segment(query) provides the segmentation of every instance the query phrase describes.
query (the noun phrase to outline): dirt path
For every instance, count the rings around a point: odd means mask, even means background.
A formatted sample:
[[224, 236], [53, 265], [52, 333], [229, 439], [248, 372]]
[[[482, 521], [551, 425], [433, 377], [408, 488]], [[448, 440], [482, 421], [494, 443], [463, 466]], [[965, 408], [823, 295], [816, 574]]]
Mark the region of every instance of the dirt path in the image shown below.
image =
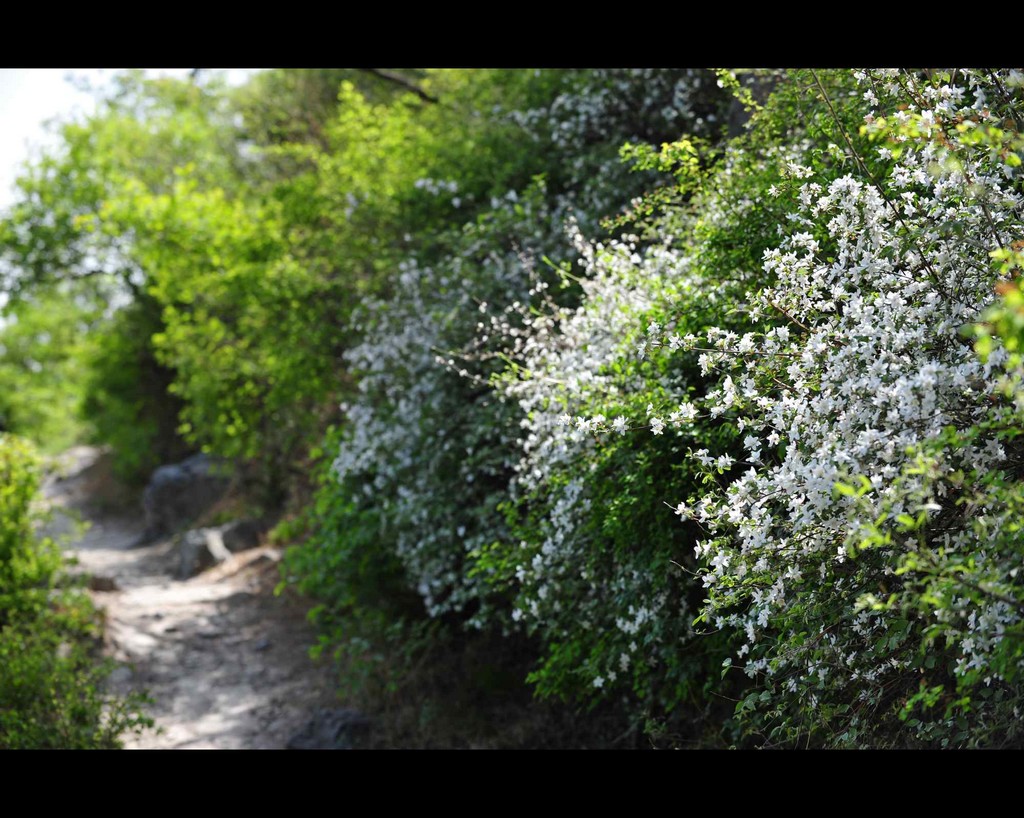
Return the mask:
[[113, 690], [145, 689], [154, 702], [148, 710], [160, 729], [126, 741], [129, 748], [283, 748], [307, 726], [314, 714], [336, 706], [329, 669], [314, 666], [305, 653], [313, 638], [300, 603], [273, 595], [280, 551], [267, 546], [238, 554], [217, 567], [183, 582], [173, 578], [178, 558], [171, 539], [132, 549], [143, 528], [141, 509], [129, 508], [104, 513], [96, 510], [97, 473], [103, 464], [99, 450], [78, 446], [62, 456], [61, 475], [48, 480], [44, 493], [57, 511], [53, 532], [69, 531], [72, 526], [69, 514], [78, 514], [91, 523], [89, 530], [66, 546], [79, 560], [79, 569], [97, 578], [113, 580], [117, 590], [93, 593], [97, 604], [106, 610], [108, 652], [123, 665], [111, 677]]

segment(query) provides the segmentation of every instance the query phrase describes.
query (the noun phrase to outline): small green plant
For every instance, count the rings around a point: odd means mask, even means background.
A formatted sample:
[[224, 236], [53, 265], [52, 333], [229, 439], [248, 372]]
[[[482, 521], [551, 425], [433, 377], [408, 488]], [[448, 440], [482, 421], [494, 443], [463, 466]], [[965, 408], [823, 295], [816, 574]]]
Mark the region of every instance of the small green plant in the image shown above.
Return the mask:
[[107, 694], [102, 687], [114, 664], [99, 657], [100, 618], [87, 595], [63, 577], [63, 562], [57, 546], [51, 539], [36, 536], [37, 514], [32, 510], [39, 484], [39, 460], [29, 444], [10, 435], [0, 435], [0, 749], [38, 748], [71, 749], [120, 747], [120, 736], [128, 731], [139, 732], [153, 724], [141, 711], [145, 698], [137, 693], [123, 698]]

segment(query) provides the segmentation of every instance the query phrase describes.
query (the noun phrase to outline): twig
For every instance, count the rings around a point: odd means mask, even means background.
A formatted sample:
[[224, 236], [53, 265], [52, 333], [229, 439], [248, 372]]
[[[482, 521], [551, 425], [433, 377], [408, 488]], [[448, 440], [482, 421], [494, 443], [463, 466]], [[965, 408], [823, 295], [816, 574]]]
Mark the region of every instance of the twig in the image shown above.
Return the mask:
[[[908, 237], [914, 236], [912, 232], [899, 211], [889, 198], [884, 189], [874, 177], [853, 144], [852, 140], [837, 114], [825, 89], [816, 72], [812, 68], [811, 73], [826, 104], [849, 149], [851, 154], [860, 167], [907, 233]], [[922, 250], [921, 256], [924, 267], [928, 270], [937, 285], [939, 278], [928, 262]]]
[[398, 74], [384, 69], [367, 68], [362, 69], [382, 79], [399, 85], [415, 94], [425, 102], [438, 103], [439, 99], [429, 94], [410, 80]]

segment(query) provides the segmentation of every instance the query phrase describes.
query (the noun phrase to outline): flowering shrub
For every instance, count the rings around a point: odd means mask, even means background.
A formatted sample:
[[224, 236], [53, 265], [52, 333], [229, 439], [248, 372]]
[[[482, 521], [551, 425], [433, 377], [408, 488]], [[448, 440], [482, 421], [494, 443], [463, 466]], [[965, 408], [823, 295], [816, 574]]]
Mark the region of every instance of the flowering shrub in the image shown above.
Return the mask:
[[[971, 743], [987, 740], [999, 705], [1012, 711], [1020, 653], [1010, 634], [1019, 626], [1018, 543], [1012, 522], [1018, 490], [1013, 486], [1011, 408], [995, 392], [1002, 347], [981, 362], [961, 333], [986, 308], [999, 275], [988, 254], [1021, 239], [1019, 175], [1009, 152], [969, 138], [976, 130], [1019, 117], [1018, 74], [866, 72], [857, 75], [866, 105], [863, 133], [849, 132], [821, 84], [817, 93], [834, 118], [842, 176], [793, 163], [785, 171], [800, 200], [779, 243], [764, 254], [764, 269], [778, 281], [749, 299], [752, 333], [710, 329], [699, 366], [715, 379], [699, 410], [731, 420], [745, 436], [743, 464], [694, 451], [710, 480], [676, 509], [703, 529], [695, 549], [710, 602], [702, 615], [707, 624], [745, 634], [736, 658], [754, 687], [736, 709], [743, 723], [769, 740], [792, 740], [808, 730], [830, 744], [938, 742]], [[886, 164], [870, 166], [864, 158], [870, 149]]]
[[[657, 174], [627, 177], [616, 160], [619, 144], [632, 138], [673, 138], [679, 134], [671, 101], [684, 98], [714, 119], [723, 102], [708, 75], [697, 72], [597, 72], [566, 72], [552, 101], [508, 112], [504, 117], [545, 161], [534, 172], [545, 171], [548, 178], [480, 200], [452, 181], [431, 177], [416, 181], [416, 194], [476, 207], [477, 219], [426, 244], [399, 265], [392, 298], [367, 304], [358, 317], [365, 341], [345, 354], [351, 370], [359, 377], [359, 394], [344, 407], [347, 418], [334, 468], [340, 487], [326, 487], [322, 496], [331, 512], [320, 517], [320, 531], [290, 559], [309, 590], [333, 588], [331, 598], [361, 599], [359, 570], [379, 583], [385, 576], [397, 595], [402, 587], [415, 589], [430, 616], [455, 614], [475, 628], [495, 624], [508, 629], [508, 585], [500, 569], [483, 556], [511, 538], [498, 505], [508, 498], [523, 407], [496, 391], [489, 380], [505, 366], [506, 344], [523, 334], [529, 305], [550, 297], [556, 301], [578, 297], [578, 289], [551, 289], [562, 282], [549, 267], [572, 262], [572, 247], [563, 230], [570, 211], [591, 227], [613, 207], [621, 207]], [[346, 593], [335, 584], [339, 573], [325, 570], [327, 563], [339, 561], [355, 570]], [[615, 173], [605, 175], [598, 169], [602, 162], [615, 162]]]
[[[504, 393], [519, 404], [525, 416], [518, 444], [522, 453], [512, 486], [516, 540], [483, 556], [482, 562], [503, 568], [508, 582], [519, 591], [512, 618], [543, 637], [544, 659], [534, 676], [540, 692], [585, 700], [602, 698], [615, 689], [634, 690], [645, 704], [668, 710], [691, 691], [701, 651], [680, 649], [690, 638], [695, 610], [686, 570], [664, 570], [688, 539], [670, 515], [659, 514], [660, 494], [666, 484], [693, 478], [693, 471], [678, 467], [685, 454], [660, 418], [646, 414], [654, 404], [663, 405], [674, 388], [685, 388], [685, 375], [648, 360], [634, 362], [633, 327], [660, 302], [685, 296], [694, 285], [686, 254], [660, 246], [640, 256], [636, 242], [629, 237], [598, 249], [576, 237], [586, 265], [581, 285], [584, 305], [537, 316], [525, 324], [530, 339], [522, 346], [515, 376], [503, 381]], [[660, 435], [659, 445], [637, 452], [635, 436], [645, 432]], [[714, 311], [715, 297], [710, 292], [704, 309], [688, 316], [696, 323]], [[708, 432], [726, 446], [731, 435], [725, 428]]]
[[[505, 454], [513, 445], [511, 407], [493, 398], [486, 386], [487, 365], [472, 374], [450, 356], [470, 342], [477, 321], [491, 300], [512, 296], [528, 299], [530, 281], [522, 266], [530, 259], [554, 251], [542, 230], [549, 220], [539, 187], [521, 198], [512, 196], [478, 225], [468, 225], [453, 248], [451, 269], [420, 265], [414, 258], [402, 265], [398, 285], [401, 299], [368, 307], [369, 339], [346, 354], [352, 370], [360, 375], [360, 397], [345, 407], [349, 425], [333, 467], [342, 487], [341, 499], [368, 516], [378, 533], [371, 547], [396, 555], [411, 586], [416, 589], [431, 615], [462, 610], [471, 602], [477, 610], [476, 623], [486, 615], [488, 590], [482, 578], [465, 573], [462, 563], [466, 554], [498, 536], [496, 507], [506, 487]], [[496, 248], [502, 235], [517, 235], [520, 247], [499, 253]]]
[[[676, 350], [690, 334], [716, 323], [744, 320], [729, 310], [762, 275], [756, 268], [763, 225], [782, 215], [781, 202], [762, 209], [751, 206], [756, 191], [770, 186], [763, 165], [749, 153], [731, 150], [710, 174], [706, 192], [641, 228], [647, 239], [629, 235], [599, 245], [587, 241], [575, 226], [571, 230], [580, 258], [580, 307], [549, 307], [534, 315], [524, 311], [522, 336], [509, 348], [516, 365], [500, 379], [500, 393], [517, 402], [524, 414], [510, 508], [516, 535], [505, 547], [497, 545], [480, 559], [519, 594], [511, 617], [542, 640], [542, 661], [533, 677], [540, 693], [597, 702], [626, 692], [631, 710], [662, 719], [685, 701], [693, 705], [718, 672], [727, 638], [698, 637], [692, 626], [703, 596], [690, 578], [697, 562], [688, 555], [697, 528], [682, 528], [665, 501], [670, 486], [697, 484], [699, 473], [686, 458], [689, 431], [716, 448], [742, 454], [736, 428], [716, 418], [696, 421], [694, 401], [704, 389], [696, 362], [678, 362], [656, 354], [666, 326], [672, 324], [670, 347]], [[682, 142], [661, 152], [693, 155]], [[685, 189], [701, 188], [702, 179], [689, 179]], [[693, 707], [687, 715], [697, 720], [702, 711]]]
[[[965, 744], [1013, 740], [1019, 690], [1019, 483], [1014, 471], [1015, 407], [999, 397], [1009, 319], [996, 324], [980, 360], [963, 330], [981, 317], [1000, 276], [1012, 273], [1020, 245], [1019, 73], [879, 71], [792, 76], [758, 117], [754, 131], [704, 183], [693, 220], [660, 218], [644, 252], [624, 242], [599, 251], [580, 245], [591, 269], [580, 310], [532, 322], [520, 374], [507, 382], [529, 417], [516, 484], [527, 523], [522, 559], [506, 556], [506, 571], [521, 588], [515, 616], [546, 637], [550, 653], [537, 678], [543, 691], [606, 694], [625, 675], [648, 705], [654, 701], [635, 673], [638, 666], [664, 687], [712, 633], [736, 646], [724, 664], [735, 684], [748, 686], [736, 709], [737, 725], [759, 741], [790, 742], [809, 735], [824, 744]], [[633, 545], [614, 550], [618, 506], [634, 501], [637, 481], [652, 482], [651, 461], [688, 453], [663, 474], [661, 512], [681, 518], [677, 539], [690, 538], [704, 596], [701, 640], [688, 631], [684, 589], [671, 590], [670, 574], [695, 565], [681, 549], [670, 560], [657, 522], [630, 522]], [[606, 471], [623, 439], [651, 436], [632, 466]], [[746, 190], [728, 183], [738, 166], [749, 175]], [[751, 154], [758, 138], [768, 138], [775, 150]], [[736, 241], [715, 243], [708, 222]], [[619, 480], [617, 493], [600, 490], [610, 473]], [[759, 274], [751, 275], [752, 250], [762, 250]]]

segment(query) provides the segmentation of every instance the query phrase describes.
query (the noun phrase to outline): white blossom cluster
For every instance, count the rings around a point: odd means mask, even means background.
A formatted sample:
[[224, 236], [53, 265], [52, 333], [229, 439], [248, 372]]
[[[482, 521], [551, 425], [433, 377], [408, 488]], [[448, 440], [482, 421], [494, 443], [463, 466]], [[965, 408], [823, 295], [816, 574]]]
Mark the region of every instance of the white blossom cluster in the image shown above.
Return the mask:
[[[522, 210], [523, 196], [491, 202], [514, 226], [479, 235], [441, 264], [404, 264], [395, 301], [374, 307], [367, 339], [349, 358], [365, 379], [337, 465], [343, 484], [378, 509], [409, 577], [433, 614], [474, 609], [477, 625], [500, 612], [487, 603], [491, 578], [478, 557], [499, 543], [515, 597], [510, 618], [543, 640], [580, 688], [600, 695], [684, 664], [701, 641], [691, 625], [702, 597], [711, 601], [700, 613], [712, 631], [733, 636], [739, 666], [762, 697], [739, 709], [817, 715], [842, 702], [850, 736], [919, 683], [915, 654], [936, 625], [958, 676], [1001, 684], [995, 658], [1024, 621], [987, 538], [1004, 540], [1014, 509], [967, 503], [965, 477], [1015, 468], [1008, 434], [1016, 409], [998, 390], [1006, 354], [1000, 346], [983, 362], [966, 333], [992, 302], [999, 275], [989, 253], [1024, 240], [1019, 160], [990, 134], [1021, 114], [1019, 72], [858, 71], [858, 88], [832, 100], [811, 88], [826, 125], [805, 131], [795, 122], [788, 144], [726, 150], [711, 182], [690, 205], [664, 215], [643, 234], [595, 243], [583, 237], [625, 192], [610, 152], [573, 153], [570, 147], [603, 134], [611, 141], [651, 139], [628, 111], [647, 111], [640, 121], [678, 121], [654, 102], [665, 75], [599, 71], [550, 108], [512, 115], [528, 131], [567, 151], [560, 194]], [[611, 545], [597, 521], [615, 521], [617, 497], [608, 498], [609, 479], [640, 479], [622, 471], [631, 446], [678, 460], [657, 509], [677, 530], [688, 551], [667, 556], [672, 540]], [[926, 572], [921, 553], [934, 551], [989, 566], [981, 591], [943, 591], [926, 613], [905, 603]], [[536, 264], [552, 258], [577, 299], [571, 305]], [[738, 241], [766, 249], [754, 267], [729, 245]], [[511, 503], [520, 515], [520, 532], [507, 528], [497, 505]], [[936, 452], [935, 443], [953, 433], [964, 443]], [[673, 85], [681, 120], [695, 113]], [[576, 259], [562, 238], [565, 220]], [[692, 102], [704, 92], [694, 79]]]
[[[864, 594], [900, 584], [894, 573], [903, 550], [918, 547], [911, 534], [850, 563], [850, 544], [873, 525], [863, 506], [836, 495], [836, 483], [864, 477], [874, 511], [936, 515], [955, 501], [949, 482], [932, 482], [934, 496], [921, 498], [924, 478], [907, 471], [908, 455], [952, 426], [961, 431], [1008, 411], [994, 400], [1002, 350], [982, 363], [961, 331], [978, 319], [992, 299], [996, 280], [988, 253], [1022, 239], [1020, 178], [999, 158], [960, 142], [954, 123], [992, 121], [984, 98], [995, 86], [980, 72], [959, 88], [931, 87], [926, 97], [935, 109], [895, 108], [893, 121], [901, 126], [916, 117], [927, 126], [916, 134], [897, 129], [898, 160], [885, 148], [886, 176], [854, 172], [826, 182], [797, 167], [800, 208], [791, 215], [788, 236], [764, 255], [764, 268], [778, 283], [752, 297], [751, 315], [765, 322], [763, 332], [742, 336], [716, 333], [730, 351], [705, 353], [700, 366], [718, 379], [703, 408], [735, 422], [747, 435], [744, 442], [753, 466], [731, 480], [721, 492], [704, 495], [686, 511], [707, 534], [695, 547], [706, 564], [701, 576], [721, 612], [716, 623], [747, 634], [741, 650], [750, 677], [778, 679], [786, 688], [809, 696], [829, 678], [833, 689], [848, 685], [867, 701], [907, 665], [892, 654], [900, 640], [888, 641], [895, 617], [869, 615], [857, 606]], [[983, 646], [993, 649], [1003, 631], [1020, 623], [1021, 610], [996, 600], [980, 607], [965, 602], [959, 612], [937, 610], [953, 630], [964, 629], [958, 671], [986, 665]], [[980, 437], [967, 447], [946, 452], [943, 470], [998, 470], [1008, 455], [997, 439]], [[907, 94], [898, 72], [864, 73], [872, 104]], [[985, 553], [974, 528], [962, 521], [940, 534], [944, 549]], [[805, 630], [831, 629], [808, 640]]]
[[[622, 354], [622, 338], [631, 332], [639, 317], [653, 306], [652, 293], [672, 283], [685, 288], [687, 257], [664, 247], [642, 259], [634, 239], [593, 246], [587, 243], [573, 222], [568, 226], [584, 272], [580, 282], [583, 305], [525, 317], [524, 341], [513, 349], [521, 363], [520, 377], [506, 383], [505, 394], [518, 402], [529, 421], [523, 423], [528, 432], [520, 441], [522, 457], [517, 466], [519, 488], [534, 489], [549, 477], [553, 468], [577, 458], [580, 445], [593, 431], [608, 426], [618, 432], [624, 431], [622, 420], [602, 416], [586, 418], [557, 411], [560, 402], [571, 398], [579, 404], [596, 394], [614, 394], [625, 387], [605, 368]], [[642, 383], [637, 379], [631, 386], [638, 389]]]
[[[672, 351], [697, 349], [696, 322], [709, 310], [719, 316], [742, 290], [749, 276], [740, 271], [734, 281], [710, 279], [703, 271], [714, 264], [701, 247], [688, 245], [684, 238], [693, 228], [692, 216], [663, 222], [653, 242], [627, 235], [605, 243], [588, 242], [573, 221], [567, 227], [579, 254], [581, 305], [524, 313], [509, 352], [517, 366], [501, 382], [502, 394], [519, 405], [524, 415], [512, 495], [541, 520], [532, 540], [521, 544], [522, 556], [516, 572], [519, 594], [513, 618], [554, 641], [591, 633], [600, 644], [576, 671], [593, 688], [605, 691], [618, 682], [631, 682], [621, 665], [624, 656], [633, 674], [662, 673], [687, 650], [679, 639], [689, 638], [695, 613], [681, 588], [689, 583], [671, 564], [672, 541], [650, 541], [651, 533], [638, 529], [632, 553], [614, 553], [611, 543], [593, 532], [592, 520], [605, 510], [593, 508], [595, 458], [613, 443], [632, 450], [645, 438], [673, 440], [679, 449], [701, 412], [676, 376], [633, 365], [662, 347]], [[730, 154], [719, 172], [723, 183], [693, 206], [707, 231], [720, 227], [754, 204], [731, 196], [734, 186], [743, 176], [741, 154]], [[653, 310], [682, 304], [697, 305], [663, 321], [644, 317]], [[731, 458], [724, 454], [708, 460], [727, 469]], [[770, 156], [784, 162], [793, 155], [788, 147]], [[597, 481], [622, 480], [628, 474], [604, 475]]]
[[[642, 189], [643, 180], [625, 177], [616, 157], [619, 144], [639, 136], [668, 140], [676, 135], [662, 113], [675, 109], [691, 79], [697, 91], [706, 78], [699, 72], [651, 72], [579, 72], [550, 110], [509, 113], [509, 117], [539, 139], [552, 140], [561, 164], [551, 176], [558, 189], [552, 196], [539, 186], [494, 197], [483, 226], [469, 224], [452, 243], [449, 257], [428, 263], [411, 257], [398, 271], [394, 299], [365, 306], [362, 324], [365, 340], [345, 356], [359, 379], [360, 397], [347, 407], [347, 435], [334, 465], [346, 498], [359, 508], [375, 510], [381, 521], [381, 549], [393, 551], [431, 615], [472, 610], [471, 624], [482, 625], [489, 619], [491, 592], [487, 571], [472, 570], [474, 557], [495, 542], [509, 538], [496, 505], [508, 496], [523, 408], [494, 391], [488, 381], [501, 365], [497, 353], [529, 336], [522, 320], [532, 302], [545, 298], [546, 281], [535, 273], [543, 258], [569, 261], [573, 250], [562, 229], [570, 209], [591, 213], [593, 220], [619, 208]], [[422, 178], [415, 187], [440, 195], [458, 192], [454, 181]], [[603, 175], [594, 168], [610, 158], [616, 164], [616, 173]]]
[[[398, 280], [399, 297], [389, 302], [367, 305], [367, 340], [346, 353], [351, 367], [359, 376], [360, 399], [346, 406], [348, 435], [335, 461], [333, 469], [357, 506], [377, 508], [382, 521], [382, 548], [390, 542], [405, 571], [407, 582], [420, 594], [429, 613], [437, 615], [486, 600], [490, 594], [484, 576], [469, 577], [465, 568], [467, 555], [490, 542], [501, 529], [495, 506], [506, 482], [503, 452], [513, 447], [515, 427], [505, 406], [493, 398], [486, 386], [487, 369], [450, 357], [470, 341], [481, 297], [527, 296], [529, 277], [524, 269], [523, 246], [539, 252], [555, 252], [545, 241], [547, 218], [537, 197], [524, 197], [517, 216], [512, 202], [505, 203], [504, 218], [516, 223], [522, 248], [499, 253], [488, 230], [460, 244], [461, 253], [445, 268], [420, 266], [414, 258], [402, 264]], [[478, 611], [478, 624], [485, 618], [486, 605]]]
[[424, 190], [433, 195], [439, 195], [446, 192], [453, 194], [457, 193], [459, 188], [457, 180], [439, 180], [425, 177], [415, 180], [414, 185], [415, 188]]
[[726, 96], [718, 89], [712, 72], [698, 69], [619, 69], [572, 71], [570, 85], [547, 106], [509, 113], [510, 119], [519, 124], [534, 141], [552, 144], [563, 160], [558, 170], [571, 194], [562, 203], [588, 231], [594, 228], [598, 219], [612, 215], [640, 191], [638, 174], [632, 173], [618, 158], [619, 147], [626, 143], [659, 143], [676, 139], [681, 133], [714, 135], [722, 125], [726, 115]]
[[[557, 640], [584, 629], [609, 641], [607, 663], [595, 657], [587, 668], [580, 668], [596, 689], [615, 681], [642, 648], [648, 657], [665, 648], [670, 631], [661, 626], [687, 619], [680, 599], [672, 600], [665, 590], [665, 574], [659, 567], [603, 555], [586, 524], [594, 512], [586, 478], [558, 479], [577, 470], [601, 444], [594, 434], [601, 431], [620, 437], [637, 425], [621, 414], [616, 417], [570, 415], [564, 402], [609, 404], [646, 386], [638, 373], [626, 378], [609, 370], [609, 365], [627, 355], [622, 339], [665, 292], [677, 294], [692, 288], [687, 255], [668, 247], [640, 248], [634, 236], [597, 246], [587, 243], [573, 223], [569, 231], [580, 254], [582, 304], [524, 317], [525, 341], [517, 346], [517, 376], [502, 381], [502, 395], [518, 404], [524, 417], [512, 493], [534, 508], [541, 502], [545, 510], [536, 541], [521, 544], [526, 555], [515, 572], [520, 593], [512, 616], [530, 629]], [[651, 416], [646, 425], [657, 434], [660, 419]]]
[[[600, 578], [588, 569], [595, 544], [585, 525], [594, 512], [583, 468], [622, 435], [631, 434], [637, 446], [659, 445], [668, 432], [686, 436], [697, 418], [735, 426], [743, 450], [713, 451], [695, 430], [690, 463], [707, 473], [709, 482], [687, 486], [688, 497], [666, 497], [663, 505], [701, 532], [692, 553], [701, 565], [699, 582], [711, 596], [710, 625], [740, 635], [738, 658], [751, 681], [803, 705], [849, 694], [849, 700], [879, 707], [896, 679], [916, 685], [911, 659], [929, 625], [916, 610], [894, 613], [870, 602], [911, 584], [903, 569], [921, 534], [897, 527], [899, 516], [922, 514], [930, 544], [986, 562], [986, 532], [1013, 524], [1011, 512], [988, 509], [968, 520], [957, 510], [959, 474], [1009, 468], [1007, 447], [990, 432], [938, 456], [938, 478], [915, 470], [915, 454], [950, 428], [964, 432], [994, 421], [1012, 422], [1012, 407], [997, 400], [1003, 349], [981, 362], [965, 332], [992, 301], [997, 277], [988, 252], [1022, 240], [1020, 174], [1005, 154], [968, 138], [974, 128], [1001, 125], [1007, 97], [1020, 91], [1013, 72], [958, 72], [956, 85], [925, 82], [908, 71], [862, 72], [867, 130], [884, 121], [869, 162], [859, 155], [867, 141], [840, 129], [826, 152], [835, 161], [813, 167], [808, 139], [763, 157], [778, 173], [765, 201], [706, 196], [696, 209], [705, 221], [734, 219], [790, 192], [794, 206], [779, 218], [778, 233], [756, 273], [707, 268], [699, 246], [684, 244], [692, 223], [663, 221], [657, 239], [642, 248], [629, 239], [594, 248], [575, 235], [586, 271], [581, 307], [534, 317], [516, 348], [520, 368], [505, 388], [526, 413], [514, 488], [520, 495], [547, 504], [539, 543], [522, 544], [531, 557], [520, 566], [518, 619], [560, 638], [571, 634], [573, 617], [587, 628], [606, 627], [609, 612], [622, 636], [640, 636], [646, 660], [662, 664], [677, 645], [655, 644], [644, 632], [681, 613], [666, 607], [656, 567], [638, 571], [626, 563]], [[1021, 628], [1022, 607], [994, 592], [987, 599], [953, 594], [932, 612], [953, 648], [957, 673], [981, 672], [987, 684], [1000, 679], [991, 666], [1007, 632]], [[749, 327], [680, 327], [674, 318], [720, 296], [714, 288], [728, 277], [753, 284], [741, 302]], [[619, 367], [625, 349], [639, 362], [670, 357], [694, 361], [705, 382], [703, 398], [694, 399], [690, 382], [673, 380], [661, 368]], [[618, 671], [610, 659], [580, 667], [595, 689], [606, 689]], [[892, 540], [862, 551], [860, 547], [883, 507]], [[836, 485], [867, 485], [859, 499], [837, 495]], [[731, 167], [728, 161], [718, 177], [726, 190]], [[997, 95], [1004, 102], [1003, 114], [993, 114]]]

